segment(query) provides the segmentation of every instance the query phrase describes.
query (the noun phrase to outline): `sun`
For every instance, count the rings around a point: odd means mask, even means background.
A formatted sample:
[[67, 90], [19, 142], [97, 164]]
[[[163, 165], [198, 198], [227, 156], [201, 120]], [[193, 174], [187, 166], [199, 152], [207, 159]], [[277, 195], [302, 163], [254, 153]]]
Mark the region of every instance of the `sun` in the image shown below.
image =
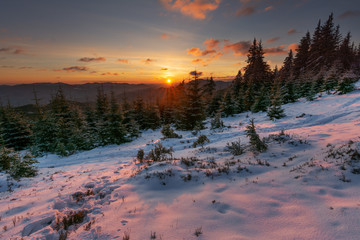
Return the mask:
[[171, 79], [167, 79], [167, 83], [170, 84], [171, 84], [172, 80], [171, 82]]

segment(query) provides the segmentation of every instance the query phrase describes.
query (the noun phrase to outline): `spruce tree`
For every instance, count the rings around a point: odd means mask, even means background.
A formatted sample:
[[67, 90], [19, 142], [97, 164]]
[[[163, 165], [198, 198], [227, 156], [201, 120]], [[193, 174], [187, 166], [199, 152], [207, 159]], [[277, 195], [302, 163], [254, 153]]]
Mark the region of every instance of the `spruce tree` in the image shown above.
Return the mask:
[[297, 49], [296, 50], [297, 52], [294, 59], [293, 64], [293, 69], [294, 79], [300, 78], [298, 77], [303, 74], [307, 71], [307, 67], [310, 55], [310, 51], [311, 39], [310, 34], [308, 31], [305, 36], [301, 39]]
[[22, 150], [30, 146], [31, 142], [31, 133], [30, 126], [28, 122], [24, 116], [17, 112], [9, 105], [7, 108], [1, 107], [0, 112], [0, 131], [1, 137], [4, 142], [5, 146], [9, 148], [13, 148], [16, 150]]
[[180, 128], [183, 130], [192, 130], [196, 128], [203, 128], [203, 122], [205, 119], [205, 114], [200, 90], [198, 76], [196, 70], [194, 73], [194, 80], [189, 82], [186, 89], [186, 93], [184, 101], [184, 106], [183, 110], [184, 110], [183, 114], [179, 120], [182, 122], [182, 126]]
[[280, 87], [278, 85], [276, 93], [272, 98], [271, 103], [270, 109], [269, 107], [267, 114], [271, 121], [272, 120], [279, 119], [284, 117], [286, 116], [284, 113], [284, 109], [282, 109], [281, 104], [282, 104], [281, 93]]
[[254, 119], [250, 119], [250, 123], [247, 127], [246, 125], [246, 131], [245, 129], [246, 136], [250, 138], [250, 144], [255, 151], [262, 152], [266, 150], [267, 149], [267, 145], [262, 141], [256, 131], [256, 128], [254, 123]]
[[223, 100], [222, 103], [221, 110], [222, 114], [226, 117], [229, 116], [233, 116], [233, 115], [235, 112], [235, 105], [232, 98], [230, 91], [228, 91], [225, 95]]
[[262, 87], [258, 95], [255, 100], [255, 102], [252, 106], [251, 111], [255, 113], [258, 112], [262, 111], [264, 112], [266, 111], [268, 106], [269, 106], [269, 100], [268, 93], [266, 90], [265, 86], [262, 86]]

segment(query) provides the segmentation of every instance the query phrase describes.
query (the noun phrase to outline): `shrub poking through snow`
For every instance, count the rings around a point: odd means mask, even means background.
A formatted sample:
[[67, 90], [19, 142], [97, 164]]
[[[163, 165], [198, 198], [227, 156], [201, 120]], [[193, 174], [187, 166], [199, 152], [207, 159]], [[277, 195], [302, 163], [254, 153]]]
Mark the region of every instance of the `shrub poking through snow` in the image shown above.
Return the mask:
[[122, 239], [125, 240], [130, 240], [130, 233], [126, 232], [125, 231]]
[[200, 228], [196, 228], [194, 234], [197, 238], [198, 237], [203, 233], [202, 231], [202, 227], [198, 227]]
[[67, 214], [63, 216], [58, 216], [56, 220], [56, 227], [55, 227], [58, 231], [62, 229], [66, 230], [71, 226], [77, 224], [82, 223], [85, 217], [86, 217], [86, 213], [84, 210], [81, 210], [77, 211], [71, 211]]
[[255, 150], [259, 152], [265, 152], [263, 151], [267, 150], [267, 145], [261, 140], [259, 136], [256, 132], [256, 128], [254, 123], [254, 119], [252, 119], [251, 118], [250, 123], [246, 128], [245, 133], [246, 131], [246, 136], [250, 138], [250, 144], [253, 148]]
[[174, 152], [172, 148], [173, 147], [168, 148], [164, 147], [161, 143], [157, 143], [156, 145], [155, 143], [155, 148], [150, 151], [148, 155], [148, 159], [152, 160], [155, 162], [164, 161], [168, 159], [168, 155], [172, 156], [172, 152]]
[[337, 93], [340, 95], [342, 95], [350, 92], [354, 90], [355, 90], [354, 84], [354, 80], [350, 78], [345, 78], [340, 81], [338, 86], [337, 89]]
[[226, 149], [225, 147], [225, 151], [227, 151], [234, 155], [235, 156], [237, 156], [243, 154], [245, 150], [244, 146], [242, 145], [240, 139], [239, 140], [234, 142], [228, 143], [227, 144]]
[[221, 119], [221, 113], [217, 113], [214, 117], [215, 118], [211, 119], [211, 129], [216, 129], [225, 127], [224, 126], [224, 124], [222, 120]]
[[140, 163], [142, 163], [144, 159], [144, 150], [143, 149], [139, 149], [137, 153], [137, 159], [138, 159]]
[[166, 124], [166, 126], [165, 124], [161, 130], [162, 135], [163, 133], [164, 139], [169, 138], [182, 138], [182, 136], [177, 134], [177, 132], [176, 134], [172, 128], [171, 128], [170, 124]]
[[5, 148], [7, 147], [2, 147], [0, 151], [0, 170], [5, 171], [10, 174], [10, 176], [14, 178], [14, 179], [18, 179], [22, 177], [32, 177], [36, 176], [37, 172], [37, 169], [32, 165], [38, 162], [30, 153], [26, 153], [22, 158], [19, 154], [11, 149]]
[[197, 140], [193, 143], [193, 147], [196, 148], [199, 144], [201, 147], [205, 146], [203, 145], [210, 142], [210, 141], [207, 137], [206, 135], [200, 135]]

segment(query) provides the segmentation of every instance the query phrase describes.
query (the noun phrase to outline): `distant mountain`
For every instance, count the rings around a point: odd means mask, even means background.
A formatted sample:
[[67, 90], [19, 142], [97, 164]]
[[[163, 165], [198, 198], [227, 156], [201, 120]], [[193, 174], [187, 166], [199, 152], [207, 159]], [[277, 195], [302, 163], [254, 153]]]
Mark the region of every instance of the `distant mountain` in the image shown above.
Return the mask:
[[[39, 99], [41, 104], [47, 104], [60, 86], [62, 88], [67, 98], [70, 100], [83, 103], [88, 102], [93, 102], [96, 100], [97, 90], [101, 85], [106, 93], [113, 91], [116, 97], [120, 99], [125, 95], [130, 102], [137, 97], [141, 97], [147, 101], [155, 101], [157, 97], [161, 96], [167, 86], [160, 84], [140, 84], [118, 83], [97, 83], [75, 84], [74, 85], [62, 83], [35, 83], [31, 84], [7, 85], [0, 85], [0, 102], [6, 105], [9, 101], [12, 106], [21, 106], [34, 103], [34, 90], [35, 90]], [[230, 82], [216, 81], [216, 85], [217, 89], [223, 89], [229, 86]], [[205, 83], [205, 80], [200, 80], [201, 85]]]

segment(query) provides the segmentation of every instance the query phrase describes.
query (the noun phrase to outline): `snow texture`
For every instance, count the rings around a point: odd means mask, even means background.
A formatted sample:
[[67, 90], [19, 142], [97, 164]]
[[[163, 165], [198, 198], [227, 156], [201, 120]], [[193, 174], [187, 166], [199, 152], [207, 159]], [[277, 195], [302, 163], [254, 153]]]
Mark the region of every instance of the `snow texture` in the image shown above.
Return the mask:
[[[57, 239], [67, 231], [67, 239], [122, 239], [125, 233], [133, 239], [169, 239], [358, 239], [360, 235], [360, 160], [356, 154], [360, 149], [360, 89], [346, 95], [324, 95], [310, 102], [303, 99], [295, 103], [284, 105], [286, 117], [275, 121], [270, 121], [265, 113], [245, 113], [223, 119], [226, 128], [214, 130], [204, 129], [196, 137], [190, 132], [176, 131], [184, 137], [182, 139], [163, 139], [160, 130], [143, 132], [141, 137], [130, 143], [101, 147], [67, 157], [48, 155], [38, 159], [39, 174], [36, 178], [24, 179], [18, 182], [9, 179], [6, 174], [0, 174], [0, 238]], [[243, 145], [249, 144], [244, 131], [251, 118], [255, 119], [258, 134], [266, 139], [268, 150], [262, 153], [253, 153], [246, 147], [245, 153], [237, 157], [226, 151], [226, 144], [240, 140]], [[172, 160], [144, 165], [135, 160], [138, 150], [143, 148], [146, 154], [159, 142], [174, 149], [173, 158], [193, 158], [193, 161]], [[83, 219], [64, 228], [62, 218], [81, 211], [84, 215]], [[202, 147], [193, 148], [192, 144], [202, 133], [211, 140]], [[281, 130], [287, 135], [278, 135]], [[359, 81], [355, 87], [360, 88]]]

